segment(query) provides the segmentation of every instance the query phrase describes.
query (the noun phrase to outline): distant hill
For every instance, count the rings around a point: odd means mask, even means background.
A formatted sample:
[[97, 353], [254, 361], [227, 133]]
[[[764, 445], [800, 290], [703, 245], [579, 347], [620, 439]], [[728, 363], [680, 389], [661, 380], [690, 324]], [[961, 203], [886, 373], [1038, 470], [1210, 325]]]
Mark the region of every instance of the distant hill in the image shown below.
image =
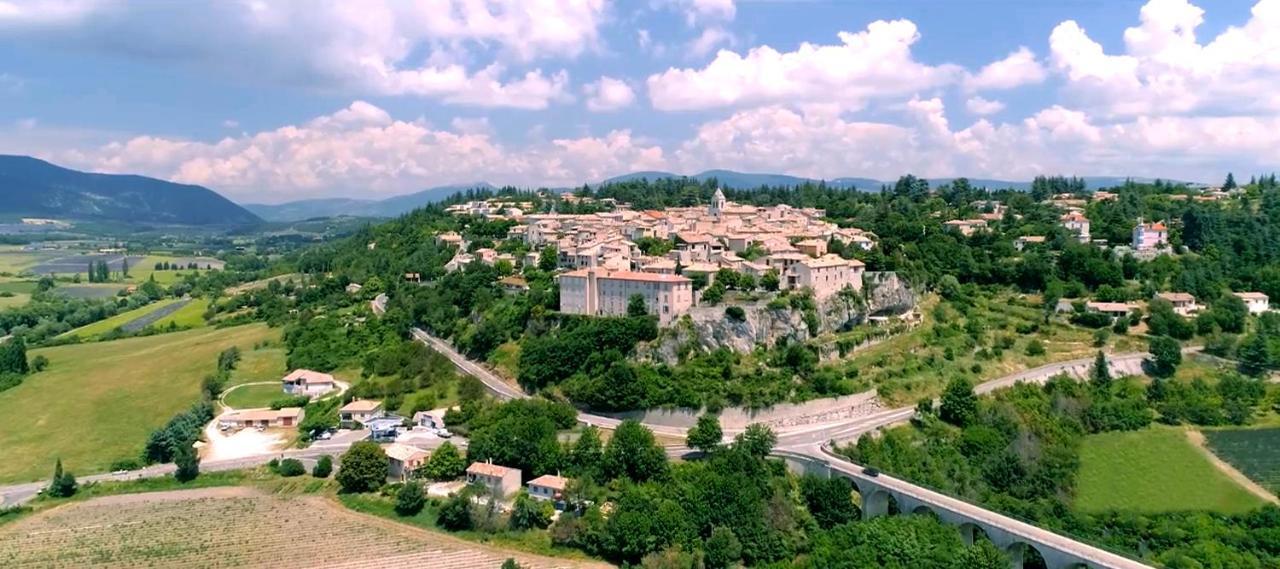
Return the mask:
[[69, 219], [87, 219], [142, 223], [236, 226], [261, 222], [256, 215], [207, 188], [193, 185], [179, 184], [142, 176], [89, 173], [66, 169], [35, 158], [24, 156], [0, 155], [0, 214]]
[[495, 187], [483, 181], [475, 184], [440, 186], [410, 194], [397, 196], [381, 200], [367, 200], [344, 198], [316, 199], [294, 201], [280, 204], [243, 204], [246, 209], [269, 221], [286, 222], [325, 217], [347, 216], [370, 217], [395, 217], [431, 203], [441, 201], [457, 193], [471, 189], [491, 189]]

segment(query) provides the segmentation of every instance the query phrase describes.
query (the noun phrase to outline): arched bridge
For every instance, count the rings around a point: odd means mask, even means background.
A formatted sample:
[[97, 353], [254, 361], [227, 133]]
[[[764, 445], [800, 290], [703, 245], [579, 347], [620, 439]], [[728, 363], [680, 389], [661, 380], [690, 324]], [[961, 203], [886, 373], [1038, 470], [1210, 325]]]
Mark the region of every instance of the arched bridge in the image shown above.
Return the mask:
[[814, 448], [801, 451], [776, 449], [773, 454], [784, 460], [790, 469], [798, 474], [813, 474], [825, 477], [839, 476], [851, 481], [862, 498], [862, 510], [864, 519], [889, 514], [891, 502], [896, 503], [898, 512], [909, 514], [933, 514], [945, 523], [956, 526], [967, 544], [972, 544], [979, 531], [1011, 557], [1013, 569], [1021, 569], [1025, 558], [1038, 553], [1049, 569], [1089, 568], [1094, 569], [1152, 569], [1148, 565], [1034, 526], [884, 474], [868, 474], [862, 467]]

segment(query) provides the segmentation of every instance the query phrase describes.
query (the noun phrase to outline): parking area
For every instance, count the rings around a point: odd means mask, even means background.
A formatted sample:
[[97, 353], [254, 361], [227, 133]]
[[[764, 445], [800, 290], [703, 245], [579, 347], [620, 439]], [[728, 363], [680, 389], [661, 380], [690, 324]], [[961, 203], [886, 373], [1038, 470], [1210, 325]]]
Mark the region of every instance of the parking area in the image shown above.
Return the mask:
[[212, 461], [242, 458], [278, 452], [283, 449], [287, 441], [287, 431], [280, 429], [270, 429], [260, 430], [253, 428], [223, 431], [218, 428], [216, 420], [205, 428], [206, 442], [201, 450], [202, 459]]

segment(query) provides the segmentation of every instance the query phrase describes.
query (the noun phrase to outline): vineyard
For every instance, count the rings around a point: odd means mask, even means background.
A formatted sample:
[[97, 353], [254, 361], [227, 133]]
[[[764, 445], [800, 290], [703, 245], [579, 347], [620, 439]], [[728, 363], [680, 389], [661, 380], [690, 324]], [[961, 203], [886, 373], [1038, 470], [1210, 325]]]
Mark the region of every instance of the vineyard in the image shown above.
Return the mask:
[[[248, 488], [232, 487], [106, 497], [59, 508], [0, 528], [0, 568], [247, 567], [328, 567], [350, 569], [370, 567], [433, 567], [457, 569], [494, 569], [511, 555], [455, 539], [348, 512], [318, 496], [279, 497]], [[582, 563], [515, 555], [522, 566], [531, 568], [578, 567]]]
[[1266, 428], [1262, 429], [1243, 429], [1211, 430], [1205, 431], [1206, 438], [1213, 452], [1248, 477], [1273, 493], [1280, 492], [1280, 428]]

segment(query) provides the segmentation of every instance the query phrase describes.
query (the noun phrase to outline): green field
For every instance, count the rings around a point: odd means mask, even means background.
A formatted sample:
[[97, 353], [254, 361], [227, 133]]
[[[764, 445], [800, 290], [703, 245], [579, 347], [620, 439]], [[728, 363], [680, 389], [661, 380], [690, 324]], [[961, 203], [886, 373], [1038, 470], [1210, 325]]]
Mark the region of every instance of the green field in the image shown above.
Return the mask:
[[228, 385], [237, 385], [245, 383], [268, 381], [278, 381], [288, 372], [285, 368], [285, 350], [278, 341], [269, 346], [253, 349], [242, 349], [241, 360], [233, 372]]
[[32, 350], [29, 355], [43, 355], [51, 361], [48, 370], [31, 376], [19, 386], [0, 393], [0, 479], [0, 484], [47, 478], [57, 457], [78, 475], [105, 470], [113, 460], [137, 456], [150, 432], [198, 400], [202, 378], [214, 370], [218, 353], [233, 344], [248, 352], [255, 343], [266, 340], [279, 341], [279, 330], [256, 324], [223, 329], [209, 328], [114, 341], [61, 346]]
[[1262, 500], [1241, 487], [1216, 468], [1179, 428], [1153, 427], [1141, 431], [1105, 433], [1086, 437], [1082, 450], [1075, 507], [1084, 513], [1117, 510], [1149, 513], [1156, 512], [1202, 510], [1223, 513], [1237, 513], [1247, 511], [1262, 505]]
[[1208, 443], [1213, 452], [1222, 459], [1232, 465], [1243, 474], [1267, 489], [1274, 493], [1280, 492], [1280, 428], [1260, 428], [1258, 429], [1235, 429], [1209, 430], [1204, 432]]
[[33, 281], [4, 281], [0, 283], [0, 292], [7, 292], [27, 294], [29, 295], [35, 291], [38, 283]]
[[113, 317], [71, 330], [60, 335], [60, 337], [78, 336], [83, 339], [88, 339], [107, 333], [136, 319], [177, 301], [179, 299], [165, 299], [128, 311], [117, 314]]
[[24, 306], [30, 299], [30, 295], [22, 293], [5, 293], [0, 295], [0, 310], [8, 308], [12, 308]]
[[204, 312], [208, 309], [209, 303], [209, 299], [198, 298], [193, 300], [175, 312], [156, 321], [152, 326], [158, 329], [167, 326], [172, 323], [181, 328], [195, 328], [207, 325], [203, 317]]
[[239, 387], [227, 393], [223, 401], [228, 406], [234, 409], [243, 409], [268, 407], [272, 401], [286, 397], [282, 390], [281, 384], [276, 381], [270, 384], [256, 385], [250, 385]]

